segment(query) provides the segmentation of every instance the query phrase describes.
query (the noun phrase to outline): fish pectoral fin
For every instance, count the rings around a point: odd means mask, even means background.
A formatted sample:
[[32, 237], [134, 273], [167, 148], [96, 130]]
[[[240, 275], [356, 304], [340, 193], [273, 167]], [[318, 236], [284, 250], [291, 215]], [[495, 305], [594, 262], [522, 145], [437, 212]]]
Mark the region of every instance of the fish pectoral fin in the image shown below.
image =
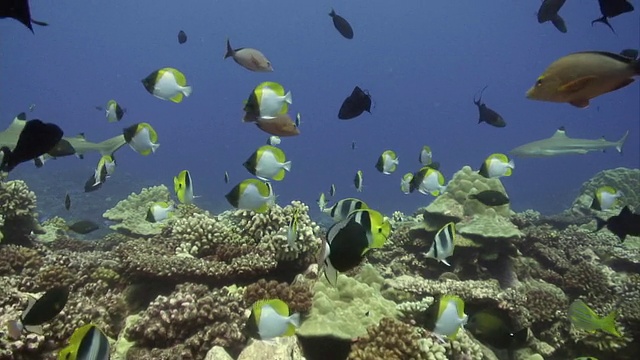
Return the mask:
[[589, 100], [587, 99], [578, 99], [576, 100], [570, 101], [569, 103], [574, 106], [580, 108], [585, 108], [589, 106]]
[[583, 89], [592, 81], [596, 79], [596, 77], [594, 76], [587, 76], [575, 80], [561, 86], [559, 89], [560, 92], [564, 92], [573, 93]]

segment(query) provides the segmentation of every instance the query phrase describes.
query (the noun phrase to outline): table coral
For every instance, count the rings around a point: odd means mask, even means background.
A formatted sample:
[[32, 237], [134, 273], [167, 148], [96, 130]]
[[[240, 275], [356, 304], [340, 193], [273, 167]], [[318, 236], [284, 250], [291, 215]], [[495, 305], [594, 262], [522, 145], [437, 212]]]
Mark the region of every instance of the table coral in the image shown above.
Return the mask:
[[[594, 210], [590, 208], [591, 203], [596, 189], [602, 186], [611, 186], [617, 190], [622, 191], [624, 195], [621, 199], [621, 203], [629, 205], [635, 209], [640, 209], [640, 169], [632, 169], [619, 167], [619, 168], [604, 170], [599, 172], [583, 184], [580, 191], [580, 195], [575, 199], [571, 207], [567, 212], [575, 216], [579, 216], [583, 215], [590, 216], [600, 212]], [[619, 213], [619, 207], [603, 212], [609, 215], [613, 215]]]
[[103, 217], [109, 220], [118, 222], [110, 226], [111, 229], [117, 231], [140, 236], [149, 236], [159, 234], [165, 224], [161, 222], [155, 223], [146, 220], [147, 210], [156, 202], [169, 202], [170, 198], [170, 193], [167, 187], [162, 185], [142, 189], [139, 194], [132, 193], [125, 199], [118, 202], [115, 206], [104, 213]]
[[314, 286], [313, 304], [310, 313], [297, 332], [304, 336], [318, 336], [329, 335], [343, 339], [351, 339], [355, 337], [364, 335], [368, 326], [375, 325], [384, 317], [397, 317], [396, 304], [382, 297], [379, 290], [382, 285], [379, 275], [369, 273], [377, 271], [370, 265], [364, 265], [360, 274], [353, 278], [339, 274], [336, 287], [331, 286], [324, 280], [317, 281]]

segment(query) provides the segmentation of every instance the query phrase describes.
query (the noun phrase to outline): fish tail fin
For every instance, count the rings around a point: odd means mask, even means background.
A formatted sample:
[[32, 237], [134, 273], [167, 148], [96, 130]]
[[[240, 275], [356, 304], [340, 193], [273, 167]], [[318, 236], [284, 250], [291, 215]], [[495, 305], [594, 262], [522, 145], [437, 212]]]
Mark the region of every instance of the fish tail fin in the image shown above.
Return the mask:
[[607, 225], [607, 221], [600, 218], [596, 217], [596, 232], [600, 230]]
[[229, 38], [227, 38], [226, 45], [226, 52], [223, 59], [225, 59], [229, 57], [233, 57], [235, 52], [234, 51], [230, 44], [230, 42]]
[[290, 91], [286, 93], [284, 97], [284, 101], [288, 104], [292, 104], [292, 95]]
[[620, 140], [616, 142], [616, 147], [615, 145], [616, 150], [620, 153], [622, 153], [622, 148], [628, 136], [629, 132], [627, 130]]
[[283, 169], [287, 171], [291, 171], [291, 161], [288, 161], [283, 164]]
[[293, 313], [289, 318], [289, 322], [296, 328], [298, 328], [300, 326], [301, 318], [300, 314], [298, 313]]
[[330, 14], [329, 12], [329, 16], [334, 17], [336, 14], [334, 9], [332, 7]]
[[34, 333], [39, 335], [43, 335], [44, 333], [42, 325], [25, 325], [24, 328], [26, 330], [29, 332]]
[[101, 142], [98, 145], [99, 151], [102, 156], [107, 155], [111, 156], [120, 148], [126, 144], [126, 141], [124, 135], [119, 135]]
[[622, 336], [617, 329], [615, 324], [616, 312], [617, 311], [613, 311], [606, 316], [607, 317], [602, 318], [601, 322], [602, 330], [608, 333], [618, 337], [622, 337]]
[[191, 95], [192, 91], [192, 87], [190, 86], [185, 86], [181, 88], [182, 95], [183, 94], [185, 97], [189, 97]]
[[159, 148], [160, 144], [156, 143], [153, 143], [151, 146], [151, 150], [154, 154], [155, 152], [158, 148]]

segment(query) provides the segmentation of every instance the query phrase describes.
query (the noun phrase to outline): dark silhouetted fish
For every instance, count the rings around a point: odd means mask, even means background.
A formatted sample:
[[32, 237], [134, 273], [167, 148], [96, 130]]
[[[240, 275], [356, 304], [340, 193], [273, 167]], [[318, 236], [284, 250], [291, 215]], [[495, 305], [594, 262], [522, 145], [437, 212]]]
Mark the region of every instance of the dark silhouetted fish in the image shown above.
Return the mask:
[[516, 331], [512, 320], [506, 310], [495, 308], [487, 308], [474, 313], [469, 317], [469, 321], [464, 328], [468, 330], [480, 341], [498, 349], [506, 349], [513, 350], [521, 348], [526, 345], [528, 336], [528, 328], [524, 328]]
[[334, 26], [340, 33], [344, 37], [348, 39], [352, 39], [354, 35], [353, 30], [351, 26], [348, 21], [339, 15], [332, 9], [328, 16], [332, 16]]
[[[2, 161], [0, 165], [0, 171], [10, 172], [20, 163], [32, 160], [48, 152], [55, 147], [62, 138], [63, 132], [57, 125], [49, 123], [44, 123], [37, 119], [27, 121], [19, 136], [18, 140], [13, 151], [4, 145], [0, 150], [3, 154]], [[26, 113], [20, 113], [17, 118], [20, 120], [26, 120]]]
[[0, 3], [0, 18], [12, 18], [17, 20], [28, 28], [33, 32], [32, 23], [40, 26], [48, 26], [46, 22], [37, 21], [31, 18], [29, 2], [28, 0], [2, 0]]
[[92, 221], [88, 220], [80, 220], [68, 226], [69, 230], [79, 234], [87, 234], [99, 229], [99, 225]]
[[543, 1], [538, 11], [537, 16], [538, 22], [542, 24], [543, 22], [551, 21], [556, 28], [562, 33], [566, 33], [567, 29], [564, 21], [558, 14], [559, 11], [566, 1], [567, 0], [543, 0]]
[[487, 206], [499, 206], [504, 205], [509, 203], [509, 198], [503, 192], [492, 190], [487, 190], [474, 194], [468, 195], [468, 198], [477, 200], [483, 204]]
[[369, 93], [356, 86], [352, 92], [343, 102], [339, 111], [338, 118], [344, 120], [352, 119], [360, 115], [365, 111], [370, 113], [372, 101]]
[[74, 155], [76, 152], [75, 148], [71, 145], [69, 141], [64, 139], [61, 139], [52, 149], [47, 152], [47, 154], [53, 157], [62, 157], [67, 156]]
[[482, 103], [482, 95], [484, 91], [488, 86], [487, 84], [480, 92], [480, 96], [478, 100], [476, 100], [474, 95], [474, 104], [478, 107], [479, 113], [479, 119], [478, 123], [484, 122], [495, 127], [505, 127], [506, 123], [502, 117], [495, 111], [487, 107], [486, 104]]
[[52, 319], [62, 311], [66, 304], [69, 296], [69, 291], [68, 287], [60, 286], [49, 290], [37, 300], [31, 296], [29, 299], [29, 304], [18, 320], [9, 321], [7, 325], [10, 337], [17, 340], [24, 331], [35, 333], [43, 335], [42, 325]]
[[606, 220], [596, 218], [597, 224], [596, 232], [606, 226], [609, 231], [618, 236], [621, 241], [624, 241], [627, 235], [640, 236], [640, 214], [634, 214], [627, 205], [625, 206], [618, 215], [613, 216]]
[[92, 192], [100, 189], [101, 188], [103, 183], [98, 180], [99, 181], [96, 181], [94, 173], [92, 173], [92, 174], [86, 182], [85, 181], [84, 190], [86, 192]]
[[598, 0], [601, 13], [603, 17], [596, 19], [591, 22], [592, 26], [597, 22], [600, 22], [606, 25], [615, 33], [615, 31], [611, 25], [608, 20], [609, 19], [628, 12], [632, 12], [634, 9], [633, 5], [626, 0]]
[[65, 197], [64, 205], [66, 210], [70, 210], [71, 204], [71, 200], [69, 194], [67, 193]]
[[183, 44], [187, 42], [187, 37], [186, 33], [182, 30], [180, 30], [178, 34], [178, 40], [179, 44]]

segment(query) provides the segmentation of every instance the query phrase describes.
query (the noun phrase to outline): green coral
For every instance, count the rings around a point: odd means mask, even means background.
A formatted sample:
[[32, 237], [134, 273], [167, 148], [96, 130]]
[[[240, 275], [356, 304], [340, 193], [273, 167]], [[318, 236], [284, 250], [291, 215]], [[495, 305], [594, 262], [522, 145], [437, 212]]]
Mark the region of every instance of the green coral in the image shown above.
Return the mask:
[[[470, 195], [489, 190], [497, 191], [507, 194], [499, 178], [486, 178], [474, 171], [469, 166], [465, 166], [455, 174], [447, 186], [447, 191], [435, 199], [424, 211], [424, 228], [428, 231], [436, 231], [450, 221], [456, 222], [456, 226], [460, 233], [473, 240], [495, 239], [499, 238], [503, 239], [516, 238], [522, 235], [515, 225], [508, 220], [512, 213], [508, 204], [497, 206], [487, 206], [475, 199], [468, 198]], [[468, 246], [478, 245], [469, 242]]]
[[56, 216], [50, 219], [49, 219], [42, 223], [42, 226], [46, 233], [37, 235], [37, 239], [42, 242], [49, 243], [55, 241], [59, 235], [64, 235], [68, 227], [65, 220], [60, 217]]
[[[634, 209], [640, 209], [640, 169], [632, 169], [620, 167], [619, 168], [604, 170], [596, 174], [582, 185], [579, 196], [575, 200], [568, 212], [577, 216], [593, 216], [594, 210], [590, 209], [594, 193], [596, 189], [602, 186], [610, 186], [623, 192], [624, 196], [620, 199], [622, 204], [630, 205]], [[615, 207], [604, 213], [608, 215], [616, 215], [620, 209]]]
[[101, 280], [109, 284], [114, 284], [120, 279], [120, 275], [115, 271], [111, 269], [103, 267], [97, 267], [91, 275], [91, 278], [96, 281]]
[[163, 223], [154, 223], [146, 220], [147, 210], [156, 202], [169, 202], [170, 198], [170, 193], [167, 187], [163, 185], [159, 185], [143, 189], [139, 194], [133, 193], [123, 200], [117, 203], [116, 206], [106, 211], [102, 216], [106, 219], [119, 222], [110, 226], [110, 229], [128, 234], [143, 236], [150, 236], [160, 234], [164, 225]]
[[383, 317], [395, 318], [398, 314], [395, 303], [382, 297], [379, 290], [383, 283], [383, 279], [371, 265], [367, 264], [362, 268], [361, 273], [352, 278], [339, 274], [336, 287], [329, 285], [325, 280], [317, 281], [313, 287], [314, 294], [312, 307], [308, 317], [298, 330], [299, 334], [305, 336], [315, 336], [330, 335], [338, 338], [349, 339], [366, 335], [368, 327], [378, 324]]

